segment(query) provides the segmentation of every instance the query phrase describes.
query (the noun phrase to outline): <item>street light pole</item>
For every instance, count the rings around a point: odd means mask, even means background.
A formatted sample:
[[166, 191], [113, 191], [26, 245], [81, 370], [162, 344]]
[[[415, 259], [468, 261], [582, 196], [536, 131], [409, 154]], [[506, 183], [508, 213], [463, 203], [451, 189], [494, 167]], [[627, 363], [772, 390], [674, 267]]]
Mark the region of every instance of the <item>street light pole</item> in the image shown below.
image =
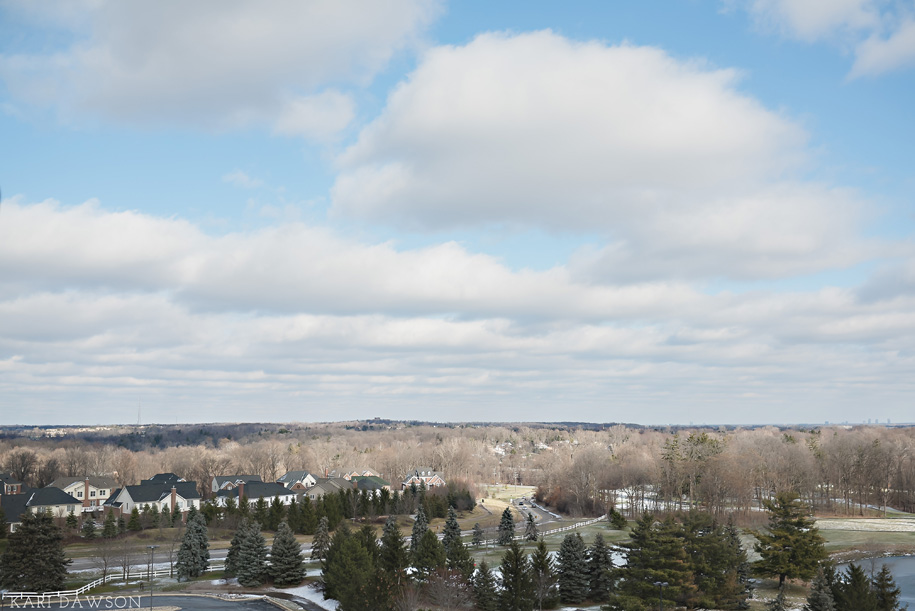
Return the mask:
[[657, 582], [653, 584], [659, 588], [659, 607], [660, 611], [663, 611], [663, 588], [669, 585], [667, 582], [662, 582]]
[[159, 547], [156, 545], [150, 545], [146, 547], [150, 550], [150, 557], [149, 570], [148, 575], [150, 583], [150, 611], [152, 611], [153, 607], [153, 580], [152, 576], [154, 559], [154, 550]]

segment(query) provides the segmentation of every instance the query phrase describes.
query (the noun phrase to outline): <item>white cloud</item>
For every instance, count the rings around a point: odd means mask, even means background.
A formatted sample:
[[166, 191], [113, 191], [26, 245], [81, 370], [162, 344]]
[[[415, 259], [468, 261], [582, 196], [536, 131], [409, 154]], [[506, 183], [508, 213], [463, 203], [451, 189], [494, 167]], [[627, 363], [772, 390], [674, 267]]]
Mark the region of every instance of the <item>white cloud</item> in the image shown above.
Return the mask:
[[736, 72], [675, 59], [655, 48], [572, 42], [548, 31], [521, 35], [485, 34], [463, 47], [439, 47], [428, 52], [414, 73], [392, 93], [383, 112], [339, 158], [341, 172], [332, 190], [334, 213], [429, 229], [492, 224], [533, 225], [553, 230], [596, 232], [611, 240], [607, 250], [626, 254], [616, 277], [646, 269], [676, 269], [688, 276], [773, 277], [854, 263], [865, 249], [854, 236], [862, 220], [861, 205], [852, 194], [826, 186], [805, 184], [797, 178], [805, 163], [805, 133], [799, 126], [736, 89]]
[[854, 55], [854, 62], [848, 77], [874, 76], [909, 67], [915, 63], [915, 12], [904, 2], [887, 2], [879, 0], [748, 0], [749, 10], [759, 22], [780, 31], [785, 35], [808, 42], [826, 41], [833, 42]]
[[[64, 116], [87, 114], [134, 123], [178, 122], [221, 128], [271, 121], [273, 117], [295, 111], [296, 104], [322, 103], [321, 90], [330, 85], [363, 84], [386, 65], [395, 52], [413, 44], [440, 11], [440, 3], [421, 0], [388, 0], [366, 3], [347, 0], [281, 1], [263, 5], [233, 0], [213, 0], [191, 3], [169, 0], [151, 3], [133, 3], [105, 0], [61, 8], [77, 17], [71, 21], [73, 43], [67, 49], [46, 53], [6, 53], [0, 57], [0, 74], [13, 94], [30, 102], [59, 105]], [[56, 3], [41, 8], [27, 2], [10, 4], [10, 9], [43, 26], [58, 21]], [[341, 127], [345, 113], [340, 112], [318, 129], [300, 119], [292, 122], [310, 135], [316, 129], [323, 138], [332, 126]]]
[[274, 133], [291, 136], [300, 136], [323, 141], [329, 140], [345, 129], [355, 117], [355, 103], [350, 96], [334, 91], [328, 91], [312, 96], [305, 96], [287, 100], [274, 123]]
[[242, 188], [250, 189], [259, 187], [263, 185], [263, 181], [259, 179], [251, 177], [245, 172], [239, 169], [237, 169], [222, 176], [223, 181]]

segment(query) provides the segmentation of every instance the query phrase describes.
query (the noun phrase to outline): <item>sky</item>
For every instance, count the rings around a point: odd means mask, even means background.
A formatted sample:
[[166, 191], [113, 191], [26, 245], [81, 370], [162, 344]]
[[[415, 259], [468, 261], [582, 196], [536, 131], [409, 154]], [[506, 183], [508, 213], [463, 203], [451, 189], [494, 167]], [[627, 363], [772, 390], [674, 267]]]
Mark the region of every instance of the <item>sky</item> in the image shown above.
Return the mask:
[[653, 424], [911, 422], [915, 373], [915, 113], [915, 3], [911, 0], [677, 0], [649, 2], [393, 0], [237, 1], [0, 0], [0, 424], [104, 424], [142, 422], [332, 421], [375, 417], [440, 421], [579, 421]]

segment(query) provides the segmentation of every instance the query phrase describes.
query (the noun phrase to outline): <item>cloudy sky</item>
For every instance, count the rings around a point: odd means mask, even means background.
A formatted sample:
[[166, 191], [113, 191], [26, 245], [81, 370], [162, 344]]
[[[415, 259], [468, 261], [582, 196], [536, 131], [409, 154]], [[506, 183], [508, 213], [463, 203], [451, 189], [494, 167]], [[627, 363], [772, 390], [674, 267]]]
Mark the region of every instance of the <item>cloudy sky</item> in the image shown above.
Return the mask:
[[0, 422], [8, 424], [132, 422], [141, 404], [143, 421], [334, 420], [380, 416], [399, 419], [719, 423], [911, 421], [915, 385], [915, 173], [915, 4], [910, 0], [672, 0], [667, 2], [279, 1], [273, 3], [86, 0], [43, 2], [0, 0]]

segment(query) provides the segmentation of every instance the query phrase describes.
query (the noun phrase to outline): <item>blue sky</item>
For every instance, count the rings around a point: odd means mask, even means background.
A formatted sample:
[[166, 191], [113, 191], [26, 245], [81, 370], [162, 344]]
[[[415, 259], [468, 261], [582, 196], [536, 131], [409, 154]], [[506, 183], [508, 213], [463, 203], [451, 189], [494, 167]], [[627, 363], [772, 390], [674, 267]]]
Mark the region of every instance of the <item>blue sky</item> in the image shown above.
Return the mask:
[[700, 423], [909, 421], [915, 358], [915, 274], [911, 162], [915, 155], [915, 3], [871, 0], [742, 0], [658, 2], [275, 2], [125, 3], [89, 0], [73, 2], [0, 1], [0, 422], [23, 424], [133, 421], [138, 401], [148, 421], [331, 420], [380, 416], [440, 420], [556, 420]]

